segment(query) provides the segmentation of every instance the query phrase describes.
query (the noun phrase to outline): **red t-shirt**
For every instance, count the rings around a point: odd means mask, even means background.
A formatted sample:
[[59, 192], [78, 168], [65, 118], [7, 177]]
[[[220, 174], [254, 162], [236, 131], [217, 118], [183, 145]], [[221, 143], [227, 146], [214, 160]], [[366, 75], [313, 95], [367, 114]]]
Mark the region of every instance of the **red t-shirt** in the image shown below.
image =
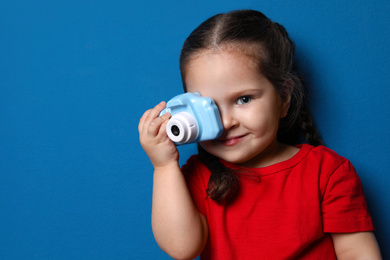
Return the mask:
[[244, 168], [249, 174], [239, 175], [240, 181], [240, 194], [234, 202], [226, 206], [217, 204], [208, 197], [206, 191], [211, 172], [200, 161], [197, 155], [192, 156], [182, 168], [187, 180], [188, 186], [198, 210], [207, 218], [209, 233], [207, 244], [201, 255], [201, 259], [328, 259], [336, 259], [332, 240], [329, 233], [334, 233], [368, 231], [374, 231], [373, 223], [367, 208], [360, 180], [350, 162], [324, 146], [314, 147], [304, 144], [296, 155], [290, 159], [264, 168]]

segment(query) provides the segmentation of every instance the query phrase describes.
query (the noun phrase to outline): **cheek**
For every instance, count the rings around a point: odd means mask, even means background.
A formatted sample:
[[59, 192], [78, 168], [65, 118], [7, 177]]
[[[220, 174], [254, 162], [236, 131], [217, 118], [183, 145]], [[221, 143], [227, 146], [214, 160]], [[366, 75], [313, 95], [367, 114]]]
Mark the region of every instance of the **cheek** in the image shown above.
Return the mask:
[[250, 129], [254, 131], [256, 131], [260, 134], [263, 134], [268, 131], [273, 130], [278, 127], [279, 122], [280, 118], [280, 111], [277, 109], [272, 108], [272, 110], [269, 106], [265, 106], [256, 110], [243, 114], [242, 117], [241, 121], [244, 126], [248, 129]]
[[240, 119], [239, 119], [242, 125], [249, 129], [255, 129], [259, 127], [262, 123], [261, 123], [264, 119], [264, 114], [256, 111], [249, 111], [251, 112], [243, 113], [240, 117]]

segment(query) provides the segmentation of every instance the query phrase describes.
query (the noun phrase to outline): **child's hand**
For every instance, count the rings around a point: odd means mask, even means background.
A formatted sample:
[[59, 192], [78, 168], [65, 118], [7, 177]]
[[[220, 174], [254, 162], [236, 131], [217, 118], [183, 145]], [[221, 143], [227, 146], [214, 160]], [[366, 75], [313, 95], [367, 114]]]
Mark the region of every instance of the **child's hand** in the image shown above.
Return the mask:
[[142, 146], [152, 163], [154, 167], [162, 167], [167, 165], [171, 163], [177, 163], [179, 158], [179, 154], [177, 149], [175, 145], [168, 137], [166, 131], [166, 125], [168, 122], [171, 115], [167, 113], [159, 117], [159, 113], [165, 108], [166, 104], [165, 102], [161, 102], [152, 109], [147, 110], [141, 118], [138, 126], [140, 137], [140, 142]]

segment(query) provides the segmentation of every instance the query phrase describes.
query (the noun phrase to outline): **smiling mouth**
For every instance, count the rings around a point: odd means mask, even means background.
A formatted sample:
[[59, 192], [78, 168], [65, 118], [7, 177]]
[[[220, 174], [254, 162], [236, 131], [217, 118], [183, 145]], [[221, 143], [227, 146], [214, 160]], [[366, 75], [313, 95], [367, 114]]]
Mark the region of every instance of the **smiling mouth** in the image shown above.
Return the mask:
[[227, 146], [233, 146], [240, 142], [244, 137], [246, 135], [241, 135], [243, 136], [238, 136], [227, 138], [222, 139], [218, 140], [222, 145]]

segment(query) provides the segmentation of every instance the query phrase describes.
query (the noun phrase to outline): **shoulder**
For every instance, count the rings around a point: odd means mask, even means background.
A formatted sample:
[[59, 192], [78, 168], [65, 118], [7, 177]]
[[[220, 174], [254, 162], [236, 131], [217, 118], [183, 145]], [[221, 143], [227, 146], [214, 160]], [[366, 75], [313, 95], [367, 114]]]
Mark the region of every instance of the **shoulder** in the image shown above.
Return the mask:
[[328, 169], [329, 171], [333, 171], [335, 170], [341, 165], [345, 163], [349, 163], [349, 160], [342, 156], [337, 153], [333, 150], [324, 146], [318, 146], [316, 147], [308, 145], [303, 145], [302, 148], [304, 147], [309, 150], [308, 151], [306, 156], [305, 159], [310, 165], [320, 167], [323, 169]]
[[204, 165], [201, 161], [199, 157], [199, 155], [192, 155], [186, 162], [182, 167], [182, 170], [191, 171], [195, 168], [198, 168], [204, 166]]
[[200, 155], [192, 155], [187, 161], [181, 168], [183, 173], [186, 177], [187, 178], [191, 176], [203, 176], [208, 177], [212, 174], [211, 173], [206, 166], [201, 160], [199, 156]]
[[194, 155], [193, 155], [187, 159], [186, 163], [182, 166], [185, 167], [187, 167], [191, 165], [191, 166], [201, 164], [203, 163], [201, 161], [198, 154]]
[[324, 192], [327, 186], [328, 188], [330, 182], [335, 183], [343, 183], [347, 179], [352, 179], [358, 182], [360, 181], [355, 169], [349, 160], [335, 152], [333, 150], [323, 146], [314, 147], [309, 145], [303, 144], [300, 149], [306, 149], [307, 153], [302, 160], [296, 167], [299, 171], [305, 172], [305, 177], [308, 174], [312, 176], [315, 175], [319, 180], [320, 191]]
[[353, 165], [349, 160], [330, 149], [323, 146], [313, 147], [311, 152], [308, 155], [310, 159], [309, 161], [314, 162], [312, 165], [319, 174], [319, 183], [323, 200], [327, 197], [334, 199], [336, 197], [347, 196], [349, 192], [355, 194], [363, 194], [361, 181]]
[[312, 156], [322, 158], [326, 158], [338, 160], [345, 160], [345, 158], [337, 153], [333, 150], [327, 147], [320, 145], [322, 146], [316, 146], [316, 147], [309, 145], [305, 145], [303, 146], [308, 146], [311, 148], [309, 154]]

